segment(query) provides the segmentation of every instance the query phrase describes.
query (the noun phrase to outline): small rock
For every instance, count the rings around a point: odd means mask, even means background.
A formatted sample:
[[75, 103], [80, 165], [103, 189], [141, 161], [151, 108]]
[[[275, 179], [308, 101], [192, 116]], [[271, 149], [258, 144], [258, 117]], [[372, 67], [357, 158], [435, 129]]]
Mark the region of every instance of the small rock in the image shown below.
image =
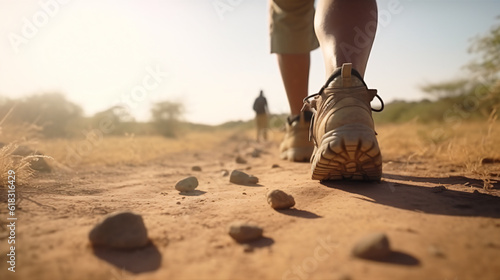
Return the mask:
[[243, 247], [243, 251], [246, 253], [250, 253], [254, 251], [254, 247], [248, 244], [245, 244]]
[[277, 164], [273, 164], [271, 168], [278, 168], [281, 167]]
[[500, 163], [500, 158], [484, 158], [481, 160], [481, 164], [483, 165], [487, 164], [491, 164]]
[[257, 184], [258, 182], [258, 178], [247, 174], [241, 171], [237, 170], [233, 170], [230, 175], [230, 182], [233, 183], [243, 185], [253, 184]]
[[337, 280], [351, 280], [353, 279], [349, 276], [351, 275], [345, 274], [337, 274], [333, 276], [332, 279]]
[[251, 156], [254, 158], [260, 157], [262, 151], [259, 149], [255, 148], [251, 153]]
[[428, 249], [429, 253], [434, 256], [436, 257], [443, 258], [445, 257], [445, 255], [442, 251], [442, 250], [435, 246], [430, 246]]
[[248, 161], [240, 156], [237, 156], [235, 160], [236, 162], [237, 163], [242, 164], [246, 164], [247, 162]]
[[387, 257], [391, 252], [389, 241], [385, 233], [375, 233], [366, 236], [357, 242], [357, 244], [353, 247], [352, 254], [357, 257], [361, 258], [370, 259], [381, 259]]
[[192, 176], [188, 177], [178, 181], [175, 185], [175, 189], [181, 192], [189, 192], [195, 190], [198, 185], [198, 181], [196, 177]]
[[182, 203], [179, 201], [175, 203], [178, 205], [180, 205]]
[[436, 186], [431, 188], [431, 192], [436, 193], [440, 193], [447, 190], [445, 186], [441, 185], [440, 186]]
[[228, 170], [225, 170], [225, 169], [221, 171], [222, 178], [223, 177], [230, 175], [229, 174]]
[[295, 202], [294, 197], [278, 189], [275, 190], [271, 190], [267, 195], [267, 201], [273, 209], [287, 209], [294, 206]]
[[202, 171], [202, 168], [199, 166], [192, 166], [191, 170], [194, 171]]
[[500, 245], [498, 245], [495, 243], [491, 241], [489, 241], [485, 243], [484, 246], [490, 248], [500, 248]]
[[139, 248], [146, 246], [149, 242], [145, 225], [141, 216], [130, 212], [117, 212], [119, 213], [114, 213], [107, 216], [89, 232], [89, 239], [92, 244], [98, 246], [105, 246], [114, 248], [125, 249]]
[[242, 222], [235, 222], [230, 225], [229, 230], [229, 235], [235, 240], [240, 243], [244, 243], [256, 240], [262, 237], [263, 232], [262, 228], [254, 224]]
[[213, 248], [217, 249], [221, 249], [225, 247], [224, 244], [215, 244], [214, 243]]

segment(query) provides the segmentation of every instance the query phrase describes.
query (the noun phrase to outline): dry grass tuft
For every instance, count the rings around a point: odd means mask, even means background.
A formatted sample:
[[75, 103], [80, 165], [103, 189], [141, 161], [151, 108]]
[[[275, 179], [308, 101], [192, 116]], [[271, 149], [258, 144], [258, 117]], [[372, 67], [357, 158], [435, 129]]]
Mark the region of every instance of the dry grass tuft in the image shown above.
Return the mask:
[[11, 170], [15, 172], [16, 176], [16, 183], [19, 184], [27, 181], [35, 172], [30, 168], [30, 164], [32, 160], [37, 160], [37, 156], [17, 156], [12, 153], [18, 148], [18, 144], [14, 143], [10, 143], [0, 148], [0, 186], [6, 186], [8, 178], [8, 171]]
[[407, 167], [406, 171], [410, 171], [418, 165], [429, 163], [438, 167], [449, 167], [448, 170], [455, 170], [465, 175], [473, 175], [483, 180], [485, 189], [492, 188], [494, 182], [491, 178], [497, 176], [494, 170], [496, 164], [484, 164], [484, 159], [500, 159], [500, 124], [497, 120], [496, 112], [493, 112], [487, 122], [464, 122], [448, 124], [441, 124], [427, 125], [415, 123], [411, 123], [392, 125], [384, 125], [377, 128], [379, 135], [379, 140], [385, 162], [392, 161], [405, 162]]
[[14, 153], [21, 144], [25, 145], [28, 144], [28, 138], [36, 134], [38, 130], [35, 126], [31, 125], [17, 126], [12, 126], [5, 123], [14, 108], [11, 108], [7, 113], [0, 121], [0, 186], [6, 186], [8, 178], [8, 171], [13, 170], [16, 175], [16, 183], [21, 184], [31, 178], [34, 172], [30, 167], [30, 163], [35, 160], [38, 160], [38, 156], [22, 156], [14, 155]]

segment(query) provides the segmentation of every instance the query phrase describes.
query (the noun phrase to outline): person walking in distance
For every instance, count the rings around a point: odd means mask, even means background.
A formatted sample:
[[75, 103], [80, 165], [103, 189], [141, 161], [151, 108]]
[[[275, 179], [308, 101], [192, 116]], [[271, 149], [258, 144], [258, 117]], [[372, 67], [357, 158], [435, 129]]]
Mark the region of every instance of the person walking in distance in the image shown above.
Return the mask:
[[261, 138], [265, 141], [267, 140], [268, 118], [268, 107], [266, 98], [264, 97], [263, 90], [260, 90], [260, 94], [259, 95], [255, 100], [253, 106], [253, 110], [255, 111], [256, 115], [257, 137], [257, 142], [259, 142]]
[[[380, 181], [382, 173], [382, 159], [376, 136], [371, 111], [382, 111], [383, 103], [376, 90], [368, 88], [363, 79], [377, 28], [378, 10], [376, 0], [318, 0], [316, 9], [313, 0], [270, 0], [270, 18], [271, 54], [275, 52], [291, 112], [286, 127], [285, 137], [280, 146], [280, 158], [292, 161], [311, 161], [312, 179], [319, 180], [340, 180], [344, 179]], [[326, 72], [325, 83], [316, 94], [308, 96], [308, 85], [310, 61], [310, 51], [321, 47]], [[376, 96], [382, 104], [380, 110], [371, 109], [370, 103]]]

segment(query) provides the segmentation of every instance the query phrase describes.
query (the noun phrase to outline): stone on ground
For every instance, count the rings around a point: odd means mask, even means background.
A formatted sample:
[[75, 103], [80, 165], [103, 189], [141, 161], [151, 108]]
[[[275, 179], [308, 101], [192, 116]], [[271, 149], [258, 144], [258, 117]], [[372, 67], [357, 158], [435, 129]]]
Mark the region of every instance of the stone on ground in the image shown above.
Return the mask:
[[229, 235], [235, 240], [240, 243], [244, 243], [253, 241], [258, 239], [262, 237], [263, 233], [263, 229], [255, 224], [243, 222], [235, 222], [230, 225], [229, 230]]
[[235, 160], [236, 163], [242, 164], [246, 164], [247, 162], [247, 160], [240, 156], [237, 156]]
[[246, 174], [247, 173], [237, 170], [233, 170], [230, 175], [230, 182], [233, 183], [242, 185], [246, 185], [257, 184], [258, 182], [258, 178], [254, 176]]
[[281, 190], [277, 189], [273, 190], [271, 190], [267, 195], [267, 201], [273, 209], [287, 209], [294, 206], [295, 202], [294, 198], [290, 195]]
[[175, 189], [181, 192], [187, 192], [194, 191], [198, 185], [198, 181], [196, 177], [192, 176], [188, 177], [178, 181], [175, 185]]
[[378, 260], [376, 259], [382, 259], [390, 255], [391, 251], [390, 247], [389, 240], [385, 233], [375, 233], [366, 236], [357, 242], [357, 244], [353, 247], [352, 254], [357, 257], [361, 258]]
[[251, 156], [254, 158], [260, 157], [260, 156], [262, 152], [260, 149], [256, 148], [251, 152]]
[[191, 170], [194, 171], [202, 171], [202, 168], [199, 166], [192, 166]]
[[90, 242], [95, 246], [101, 246], [122, 249], [129, 249], [138, 248], [146, 246], [149, 242], [147, 231], [142, 218], [140, 215], [129, 212], [117, 212], [119, 213], [114, 213], [107, 216], [90, 231], [89, 236]]

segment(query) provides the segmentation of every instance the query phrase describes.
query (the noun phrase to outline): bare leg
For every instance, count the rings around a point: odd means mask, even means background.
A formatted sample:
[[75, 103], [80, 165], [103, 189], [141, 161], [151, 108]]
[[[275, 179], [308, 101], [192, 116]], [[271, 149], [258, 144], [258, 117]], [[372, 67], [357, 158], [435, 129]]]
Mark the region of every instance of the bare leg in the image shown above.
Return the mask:
[[315, 18], [315, 31], [318, 38], [324, 59], [327, 78], [331, 75], [333, 71], [344, 63], [352, 63], [353, 66], [363, 77], [365, 72], [367, 63], [376, 32], [377, 24], [377, 5], [375, 0], [322, 0], [318, 2]]
[[308, 94], [308, 85], [310, 62], [310, 53], [305, 53], [303, 54], [277, 54], [278, 62], [281, 74], [291, 111], [291, 115], [298, 115], [303, 105], [303, 100]]
[[327, 85], [311, 106], [317, 110], [310, 135], [315, 141], [315, 151], [311, 159], [312, 179], [321, 181], [349, 179], [356, 180], [380, 181], [382, 173], [382, 158], [376, 137], [373, 120], [371, 113], [370, 100], [374, 99], [375, 91], [369, 90], [357, 78], [351, 79], [350, 66], [364, 76], [369, 56], [377, 28], [377, 5], [375, 0], [319, 0], [315, 17], [315, 31], [323, 54], [327, 78], [338, 68], [344, 66], [341, 71], [342, 76]]

